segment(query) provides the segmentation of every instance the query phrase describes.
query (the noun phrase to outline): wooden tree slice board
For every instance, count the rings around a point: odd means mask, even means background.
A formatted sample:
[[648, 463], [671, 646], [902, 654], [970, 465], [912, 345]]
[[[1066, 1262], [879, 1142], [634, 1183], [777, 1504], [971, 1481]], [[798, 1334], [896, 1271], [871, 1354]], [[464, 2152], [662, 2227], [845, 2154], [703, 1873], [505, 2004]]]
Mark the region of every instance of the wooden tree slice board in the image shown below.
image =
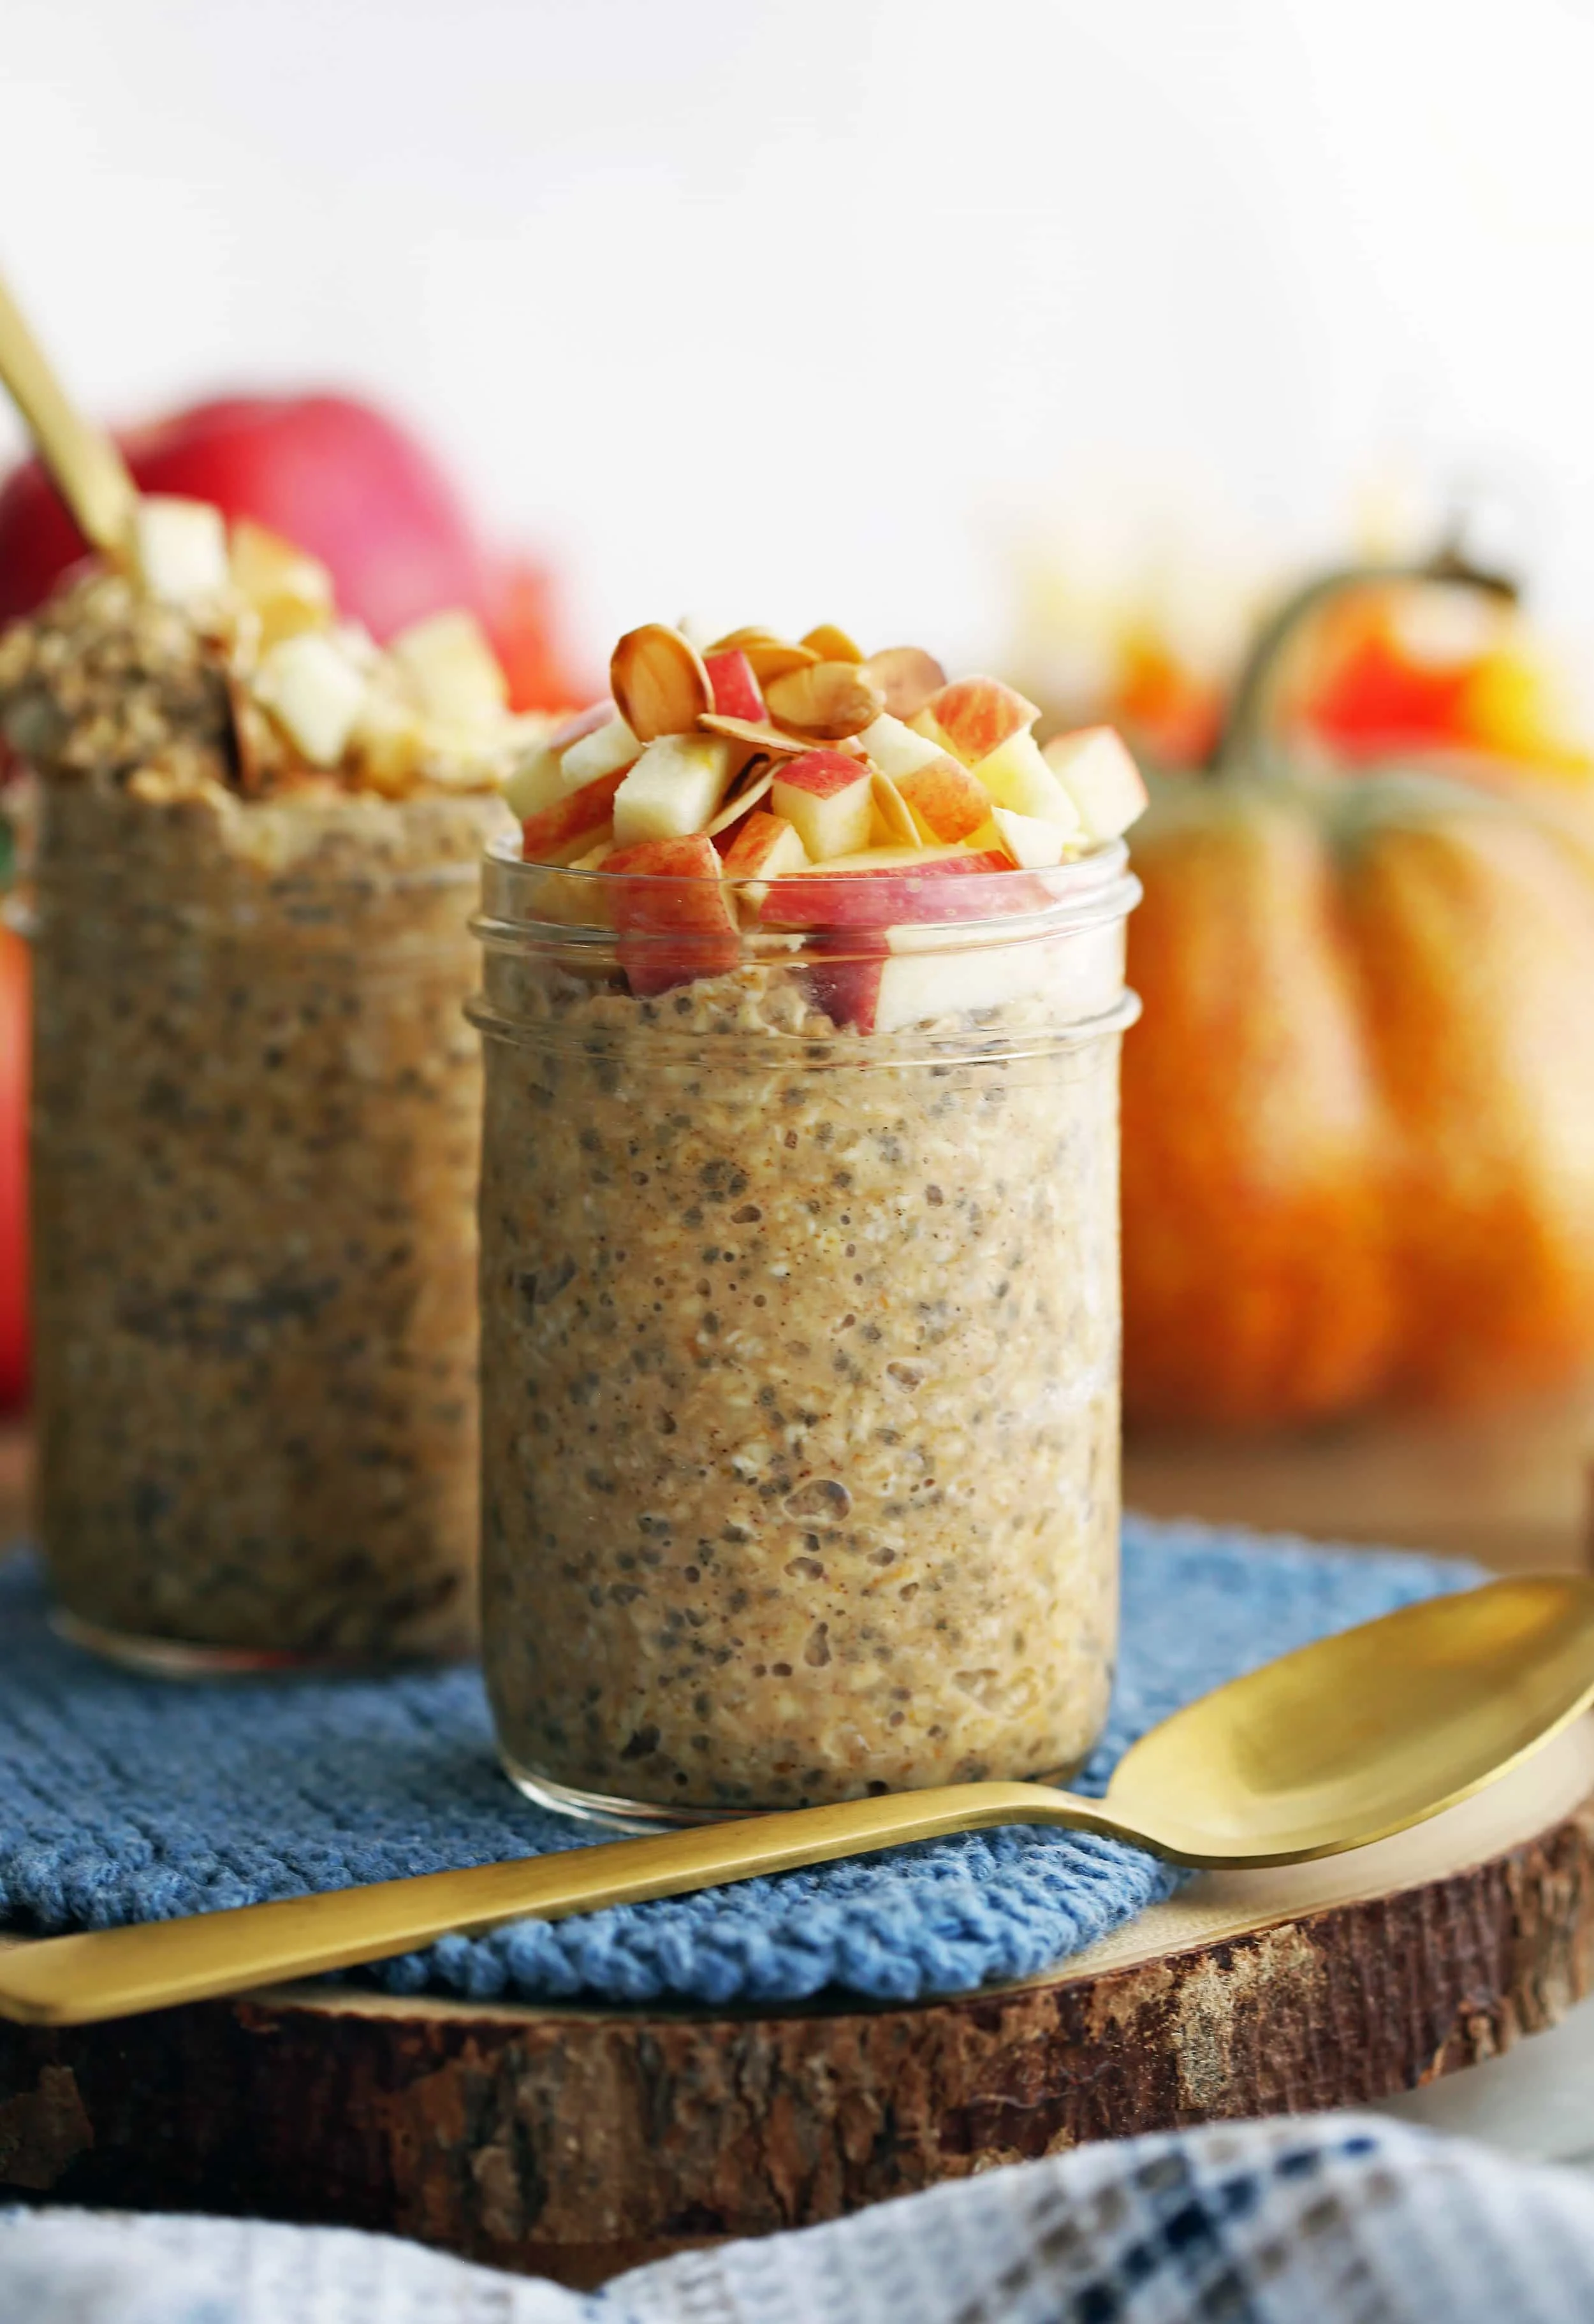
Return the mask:
[[1321, 2108], [1376, 2099], [1490, 2055], [1554, 2021], [1594, 1982], [1594, 1721], [1582, 1721], [1502, 1783], [1411, 1834], [1321, 1864], [1265, 1873], [1210, 1875], [1041, 1979], [905, 2008], [829, 2005], [773, 2012], [538, 2007], [394, 2000], [348, 1987], [302, 1986], [83, 2030], [0, 2027], [0, 2186], [69, 2202], [254, 2213], [398, 2231], [485, 2261], [587, 2283], [689, 2243], [806, 2224], [982, 2168], [1104, 2137], [1222, 2116]]

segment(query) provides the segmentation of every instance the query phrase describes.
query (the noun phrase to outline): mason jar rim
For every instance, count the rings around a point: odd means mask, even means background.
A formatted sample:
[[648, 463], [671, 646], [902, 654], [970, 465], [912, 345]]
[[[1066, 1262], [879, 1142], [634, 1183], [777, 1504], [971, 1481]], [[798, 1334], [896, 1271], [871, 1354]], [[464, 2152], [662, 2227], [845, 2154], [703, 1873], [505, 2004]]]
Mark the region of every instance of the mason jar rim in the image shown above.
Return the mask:
[[[990, 944], [1002, 930], [1012, 940], [1090, 927], [1126, 917], [1142, 894], [1140, 882], [1128, 869], [1128, 850], [1122, 838], [1098, 844], [1085, 853], [1055, 866], [980, 872], [956, 881], [957, 895], [990, 898], [990, 911], [964, 910], [946, 918], [913, 916], [914, 936], [926, 945], [934, 937], [954, 948], [959, 935], [971, 945]], [[483, 854], [484, 905], [471, 924], [487, 947], [547, 939], [559, 945], [614, 943], [614, 925], [596, 910], [588, 918], [551, 917], [536, 909], [537, 892], [555, 879], [567, 900], [589, 894], [595, 902], [617, 879], [601, 867], [581, 870], [521, 856], [519, 834], [509, 831], [489, 839]], [[628, 889], [643, 892], [718, 888], [751, 896], [780, 883], [753, 877], [712, 880], [681, 874], [626, 872], [618, 876]], [[822, 861], [791, 877], [808, 881], [863, 881], [887, 875], [922, 881], [933, 863], [950, 859], [933, 856], [922, 867], [908, 860], [873, 871], [829, 872]], [[831, 936], [860, 935], [861, 923], [821, 923], [819, 933]], [[783, 931], [773, 922], [764, 933], [776, 945]], [[646, 943], [654, 932], [637, 929], [628, 940]]]

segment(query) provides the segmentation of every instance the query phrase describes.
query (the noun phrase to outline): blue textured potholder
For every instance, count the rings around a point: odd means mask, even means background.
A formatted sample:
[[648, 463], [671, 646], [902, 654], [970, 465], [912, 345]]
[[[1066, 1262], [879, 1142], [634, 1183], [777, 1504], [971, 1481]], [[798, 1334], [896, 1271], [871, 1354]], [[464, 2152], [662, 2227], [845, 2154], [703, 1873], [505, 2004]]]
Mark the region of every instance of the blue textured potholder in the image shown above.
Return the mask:
[[[0, 1920], [38, 1932], [160, 1918], [583, 1844], [579, 1829], [522, 1801], [496, 1769], [481, 1681], [474, 1670], [350, 1680], [174, 1684], [123, 1674], [57, 1641], [47, 1627], [37, 1567], [20, 1560], [0, 1570]], [[1171, 1892], [1177, 1877], [1141, 1850], [1085, 1836], [1011, 1827], [552, 1924], [525, 1922], [481, 1940], [453, 1938], [372, 1972], [392, 1991], [720, 2003], [800, 1999], [829, 1987], [894, 2001], [1037, 1973]], [[1480, 1577], [1473, 1568], [1418, 1555], [1348, 1551], [1134, 1518], [1126, 1521], [1123, 1656], [1109, 1727], [1078, 1787], [1098, 1793], [1126, 1745], [1187, 1699], [1293, 1646]]]

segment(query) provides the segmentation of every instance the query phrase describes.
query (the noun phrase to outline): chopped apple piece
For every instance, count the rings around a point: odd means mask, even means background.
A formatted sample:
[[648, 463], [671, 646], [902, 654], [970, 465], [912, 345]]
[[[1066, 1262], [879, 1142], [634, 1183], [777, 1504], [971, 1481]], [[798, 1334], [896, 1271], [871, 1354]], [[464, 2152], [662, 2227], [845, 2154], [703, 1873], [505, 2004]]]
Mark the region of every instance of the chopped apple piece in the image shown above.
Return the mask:
[[192, 607], [218, 598], [228, 585], [229, 570], [226, 527], [219, 511], [209, 503], [174, 496], [146, 495], [136, 501], [132, 521], [132, 555], [135, 576], [151, 595], [168, 603]]
[[907, 805], [893, 779], [876, 766], [872, 775], [874, 817], [871, 827], [871, 845], [921, 849], [927, 844]]
[[724, 884], [722, 864], [711, 840], [699, 834], [682, 838], [660, 838], [620, 848], [603, 863], [605, 882], [615, 881], [609, 898], [615, 927], [620, 931], [619, 955], [634, 995], [650, 997], [697, 978], [723, 973], [735, 967], [740, 955], [740, 936], [729, 890]]
[[535, 748], [514, 766], [504, 785], [504, 798], [518, 820], [524, 822], [566, 795], [561, 755], [551, 744], [542, 744]]
[[810, 857], [817, 861], [861, 851], [868, 846], [873, 817], [873, 786], [869, 768], [859, 760], [835, 751], [817, 750], [783, 762], [777, 769], [770, 798], [774, 812], [794, 826]]
[[1039, 708], [1012, 688], [991, 678], [973, 677], [950, 683], [931, 696], [913, 722], [919, 730], [935, 739], [969, 767], [977, 766], [1012, 737], [1030, 728], [1040, 715]]
[[476, 616], [462, 609], [439, 613], [409, 626], [391, 641], [389, 651], [408, 679], [422, 709], [431, 718], [466, 724], [492, 720], [504, 711], [507, 698], [507, 680]]
[[[997, 943], [973, 954], [963, 942], [949, 950], [940, 932], [946, 925], [996, 921], [1044, 908], [1051, 898], [1043, 881], [1019, 879], [1004, 853], [950, 850], [911, 855], [875, 850], [845, 871], [834, 862], [818, 872], [787, 877], [773, 883], [760, 910], [765, 926], [819, 930], [818, 952], [808, 974], [812, 998], [839, 1023], [849, 1023], [867, 1032], [886, 1032], [929, 1019], [995, 1005], [1038, 989], [1049, 973], [1045, 946]], [[1006, 874], [997, 880], [967, 875]]]
[[340, 762], [367, 699], [367, 680], [334, 640], [316, 632], [305, 632], [277, 642], [262, 659], [253, 684], [256, 698], [273, 715], [310, 765], [330, 769]]
[[758, 809], [749, 815], [722, 862], [724, 877], [750, 883], [745, 892], [755, 906], [761, 905], [769, 881], [804, 870], [810, 860], [794, 826], [778, 816]]
[[966, 838], [990, 818], [992, 798], [978, 777], [950, 754], [941, 752], [916, 769], [895, 778], [895, 788], [907, 806], [920, 831], [929, 839], [951, 842]]
[[724, 798], [740, 757], [736, 745], [725, 737], [698, 733], [663, 734], [648, 744], [622, 782], [614, 802], [616, 841], [623, 851], [644, 843], [680, 839], [700, 834]]
[[747, 655], [739, 650], [707, 654], [704, 663], [713, 691], [713, 711], [719, 715], [740, 718], [755, 724], [763, 722], [767, 715], [763, 695]]
[[993, 819], [1003, 844], [1015, 864], [1024, 869], [1044, 869], [1061, 862], [1069, 836], [1058, 824], [1015, 812], [999, 806], [993, 810]]
[[589, 878], [571, 879], [568, 873], [590, 873], [600, 870], [614, 853], [612, 829], [605, 825], [594, 845], [589, 833], [581, 835], [556, 852], [551, 866], [535, 884], [533, 915], [541, 919], [575, 927], [613, 926], [608, 883]]
[[1093, 839], [1103, 841], [1121, 835], [1144, 811], [1149, 800], [1145, 785], [1129, 752], [1114, 728], [1099, 726], [1053, 738], [1045, 747], [1044, 761], [1070, 794], [1084, 828]]
[[241, 518], [230, 527], [229, 567], [232, 585], [251, 604], [260, 620], [262, 646], [267, 647], [304, 629], [329, 629], [335, 618], [335, 596], [330, 574], [322, 562], [264, 527]]
[[[590, 782], [635, 764], [644, 747], [624, 719], [613, 715], [601, 723], [588, 728], [561, 750], [561, 780], [566, 790], [579, 789]], [[561, 749], [556, 740], [550, 747]]]
[[1054, 947], [1005, 944], [971, 954], [957, 951], [861, 954], [816, 960], [809, 973], [810, 991], [816, 1003], [838, 1023], [851, 1023], [865, 1032], [885, 1034], [911, 1025], [1000, 1005], [1040, 991], [1055, 975]]
[[863, 851], [826, 861], [825, 876], [869, 873], [895, 867], [910, 867], [916, 870], [953, 857], [967, 858], [972, 851], [965, 844], [926, 844], [917, 839], [899, 844], [875, 843]]
[[562, 793], [523, 819], [523, 858], [528, 862], [549, 862], [572, 841], [597, 832], [609, 822], [625, 776], [617, 770], [571, 793]]
[[816, 870], [780, 878], [773, 885], [759, 915], [765, 926], [879, 932], [896, 922], [930, 924], [995, 917], [1036, 908], [1036, 898], [1028, 892], [1017, 897], [1006, 882], [996, 888], [968, 875], [1011, 872], [1009, 859], [1000, 851], [977, 854], [951, 848], [934, 851], [873, 849], [848, 860], [833, 860]]
[[346, 747], [372, 787], [390, 796], [401, 796], [412, 787], [428, 758], [428, 740], [414, 706], [398, 696], [394, 689], [367, 683], [366, 691]]
[[856, 737], [856, 741], [879, 770], [894, 782], [945, 754], [940, 742], [918, 733], [905, 722], [884, 712]]
[[975, 772], [996, 803], [1019, 814], [1056, 824], [1066, 834], [1079, 831], [1081, 820], [1072, 799], [1028, 731], [1016, 732], [974, 769]]

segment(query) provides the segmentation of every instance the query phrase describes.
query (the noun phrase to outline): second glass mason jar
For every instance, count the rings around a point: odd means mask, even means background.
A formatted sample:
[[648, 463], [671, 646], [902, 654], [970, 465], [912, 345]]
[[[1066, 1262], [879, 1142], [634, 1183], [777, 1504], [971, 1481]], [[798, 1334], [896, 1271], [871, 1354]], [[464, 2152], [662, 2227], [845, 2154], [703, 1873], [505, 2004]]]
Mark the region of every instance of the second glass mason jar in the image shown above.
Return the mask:
[[32, 1136], [39, 1518], [59, 1621], [77, 1640], [146, 1668], [170, 1672], [467, 1654], [475, 1642], [477, 1462], [474, 1273], [480, 1059], [460, 1010], [473, 977], [469, 906], [481, 846], [504, 816], [496, 800], [471, 796], [387, 800], [369, 795], [150, 800], [116, 788], [42, 782], [32, 911], [35, 1040]]
[[752, 890], [732, 936], [702, 882], [614, 879], [522, 863], [513, 835], [488, 851], [481, 920], [486, 1084], [481, 1224], [484, 1654], [501, 1751], [512, 1778], [542, 1803], [610, 1821], [689, 1820], [984, 1777], [1045, 1777], [1077, 1766], [1105, 1720], [1116, 1646], [1119, 1511], [1117, 1044], [1136, 1007], [1123, 985], [1124, 919], [1138, 891], [1117, 842], [1061, 868], [950, 881], [907, 869], [860, 878], [808, 876], [807, 927], [772, 928]]

